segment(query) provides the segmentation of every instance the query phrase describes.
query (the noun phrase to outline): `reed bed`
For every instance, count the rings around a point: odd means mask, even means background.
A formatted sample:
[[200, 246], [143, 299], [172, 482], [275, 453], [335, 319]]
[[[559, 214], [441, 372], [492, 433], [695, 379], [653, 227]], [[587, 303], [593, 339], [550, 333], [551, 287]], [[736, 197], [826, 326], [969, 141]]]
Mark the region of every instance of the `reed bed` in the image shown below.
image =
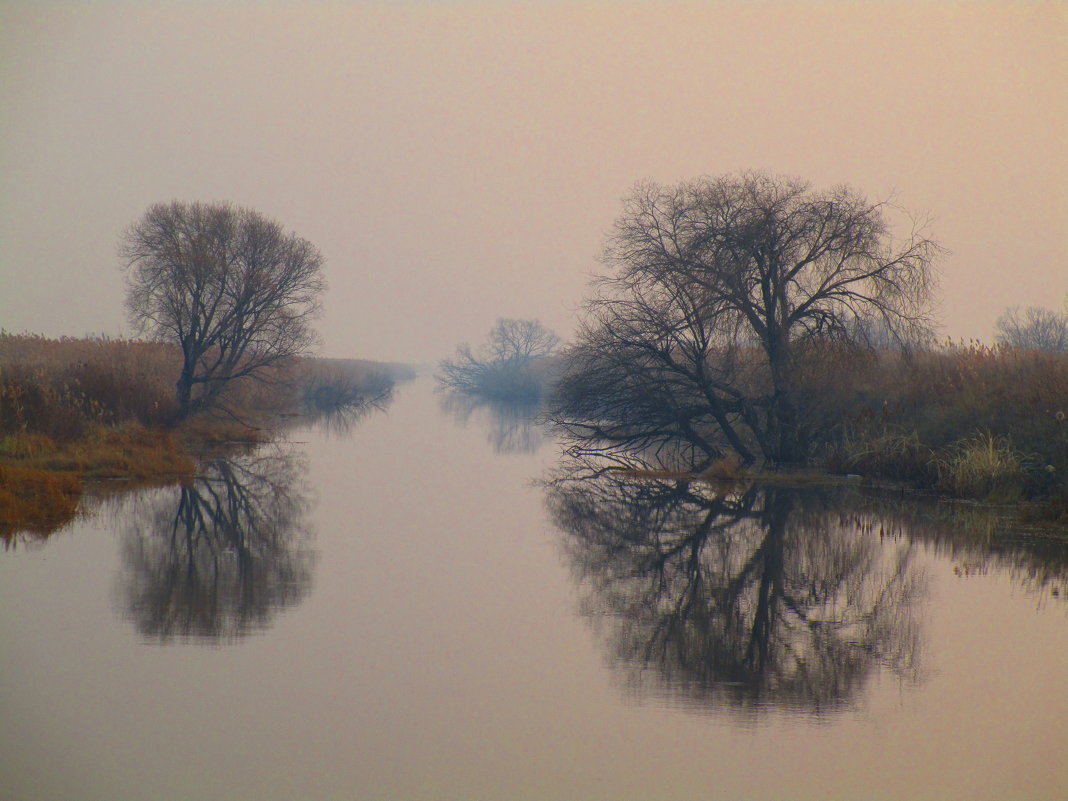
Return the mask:
[[180, 353], [176, 347], [164, 344], [101, 337], [84, 339], [64, 338], [56, 340], [38, 336], [0, 333], [0, 437], [32, 433], [45, 435], [57, 441], [70, 441], [82, 438], [93, 424], [112, 425], [133, 420], [147, 426], [163, 426], [173, 419], [177, 410], [173, 381], [180, 368]]

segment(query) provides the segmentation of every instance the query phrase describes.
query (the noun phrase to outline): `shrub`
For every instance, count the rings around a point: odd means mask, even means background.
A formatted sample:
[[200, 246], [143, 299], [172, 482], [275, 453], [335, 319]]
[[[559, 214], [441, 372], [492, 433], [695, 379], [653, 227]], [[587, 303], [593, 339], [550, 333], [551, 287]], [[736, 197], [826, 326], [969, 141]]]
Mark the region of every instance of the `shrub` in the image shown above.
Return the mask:
[[998, 502], [1009, 502], [1019, 500], [1022, 496], [1027, 477], [1024, 457], [1014, 449], [1007, 439], [984, 432], [979, 432], [958, 442], [937, 459], [939, 483], [940, 488], [956, 496], [982, 499]]

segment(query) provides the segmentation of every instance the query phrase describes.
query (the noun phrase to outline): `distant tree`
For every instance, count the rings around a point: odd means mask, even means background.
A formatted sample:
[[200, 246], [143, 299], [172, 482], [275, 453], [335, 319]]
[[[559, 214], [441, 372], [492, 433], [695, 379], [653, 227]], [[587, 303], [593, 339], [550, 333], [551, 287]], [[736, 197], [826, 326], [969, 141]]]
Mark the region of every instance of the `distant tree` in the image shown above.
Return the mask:
[[733, 450], [746, 462], [788, 463], [804, 458], [819, 431], [802, 402], [797, 380], [806, 361], [825, 358], [826, 345], [862, 345], [871, 326], [898, 341], [910, 341], [926, 325], [928, 296], [934, 282], [932, 264], [940, 247], [914, 230], [902, 243], [893, 243], [884, 215], [887, 203], [871, 203], [847, 186], [817, 193], [805, 182], [753, 172], [665, 187], [650, 183], [637, 185], [609, 237], [602, 260], [611, 271], [597, 280], [598, 294], [589, 302], [575, 344], [564, 353], [565, 365], [549, 415], [579, 447], [647, 452], [682, 441], [698, 466]]
[[1023, 349], [1041, 350], [1055, 352], [1068, 351], [1068, 311], [1060, 313], [1047, 309], [1033, 306], [1022, 309], [1015, 307], [1008, 310], [995, 323], [996, 338], [999, 343]]
[[559, 337], [536, 320], [506, 319], [498, 319], [486, 342], [476, 354], [467, 343], [458, 346], [455, 358], [440, 362], [437, 379], [445, 388], [462, 393], [501, 398], [527, 398], [540, 395], [544, 381], [542, 376], [534, 370], [535, 363], [550, 355], [559, 343]]
[[120, 250], [127, 272], [127, 307], [131, 320], [140, 332], [179, 344], [184, 359], [176, 387], [180, 418], [212, 406], [229, 383], [246, 377], [262, 378], [271, 367], [309, 350], [316, 340], [310, 324], [319, 311], [319, 297], [325, 285], [321, 270], [324, 258], [311, 243], [288, 232], [278, 223], [254, 211], [224, 203], [188, 203], [176, 202], [156, 204], [124, 234]]

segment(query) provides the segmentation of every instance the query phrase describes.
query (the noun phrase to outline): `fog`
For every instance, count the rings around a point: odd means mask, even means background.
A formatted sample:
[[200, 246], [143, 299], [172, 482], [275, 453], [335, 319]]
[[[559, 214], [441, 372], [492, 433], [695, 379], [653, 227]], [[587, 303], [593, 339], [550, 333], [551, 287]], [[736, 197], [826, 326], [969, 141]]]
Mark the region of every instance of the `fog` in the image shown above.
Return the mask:
[[178, 3], [57, 5], [0, 3], [0, 328], [53, 335], [127, 334], [117, 242], [122, 231], [157, 200], [229, 200], [272, 216], [323, 250], [329, 286], [319, 327], [327, 354], [425, 363], [449, 354], [457, 342], [481, 340], [499, 316], [539, 318], [566, 338], [622, 196], [641, 178], [667, 182], [752, 168], [800, 176], [823, 188], [842, 182], [932, 218], [930, 231], [951, 252], [942, 264], [940, 317], [947, 336], [991, 338], [995, 318], [1010, 304], [1061, 306], [1068, 284], [1068, 11], [1064, 4], [732, 3], [689, 5], [403, 3], [399, 4]]

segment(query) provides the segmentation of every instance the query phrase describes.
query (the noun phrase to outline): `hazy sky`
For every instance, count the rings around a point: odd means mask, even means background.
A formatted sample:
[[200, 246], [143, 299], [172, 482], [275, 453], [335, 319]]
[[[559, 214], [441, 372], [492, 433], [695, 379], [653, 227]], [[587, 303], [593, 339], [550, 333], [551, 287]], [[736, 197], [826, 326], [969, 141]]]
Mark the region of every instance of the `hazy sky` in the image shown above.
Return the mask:
[[943, 265], [941, 315], [948, 335], [989, 339], [994, 319], [1009, 304], [1061, 306], [1068, 280], [1068, 3], [709, 3], [688, 5], [559, 3], [7, 3], [0, 4], [0, 328], [51, 335], [128, 332], [116, 245], [122, 230], [159, 200], [231, 200], [276, 218], [324, 251], [329, 288], [320, 325], [327, 354], [426, 362], [448, 355], [459, 341], [480, 341], [498, 316], [535, 317], [568, 336], [603, 239], [631, 185], [643, 178], [665, 183], [752, 168], [805, 177], [821, 188], [845, 182], [876, 198], [895, 192], [900, 205], [933, 215], [932, 233], [952, 252]]

